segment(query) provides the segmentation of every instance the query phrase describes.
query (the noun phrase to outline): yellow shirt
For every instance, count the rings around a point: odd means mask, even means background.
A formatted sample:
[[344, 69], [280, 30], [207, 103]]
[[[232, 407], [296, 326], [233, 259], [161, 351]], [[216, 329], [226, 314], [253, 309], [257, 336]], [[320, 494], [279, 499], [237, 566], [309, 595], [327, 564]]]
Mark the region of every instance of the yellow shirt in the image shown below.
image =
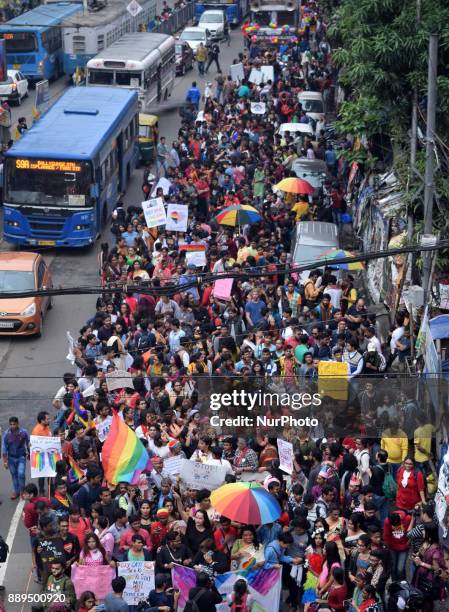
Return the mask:
[[[402, 463], [408, 452], [408, 441], [407, 434], [403, 431], [399, 429], [393, 435], [388, 428], [382, 433], [381, 444], [381, 449], [386, 450], [388, 454], [388, 463]], [[394, 435], [394, 437], [390, 436]]]
[[309, 205], [308, 203], [303, 201], [298, 201], [300, 202], [295, 203], [291, 210], [296, 213], [296, 221], [300, 221], [302, 217], [304, 217], [309, 211]]
[[[415, 460], [419, 462], [424, 462], [428, 460], [431, 448], [432, 435], [435, 431], [434, 426], [430, 424], [426, 424], [422, 426], [417, 428], [414, 432]], [[426, 453], [421, 452], [417, 447], [419, 446], [424, 449], [425, 449]]]

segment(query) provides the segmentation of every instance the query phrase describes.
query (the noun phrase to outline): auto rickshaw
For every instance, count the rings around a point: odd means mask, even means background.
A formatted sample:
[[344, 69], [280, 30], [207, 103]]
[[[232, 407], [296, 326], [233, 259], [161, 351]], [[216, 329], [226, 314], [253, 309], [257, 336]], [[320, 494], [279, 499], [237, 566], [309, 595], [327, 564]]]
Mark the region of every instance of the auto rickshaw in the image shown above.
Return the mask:
[[139, 163], [143, 164], [147, 164], [154, 160], [158, 138], [158, 123], [159, 117], [151, 114], [139, 113], [139, 136], [138, 140], [139, 146]]

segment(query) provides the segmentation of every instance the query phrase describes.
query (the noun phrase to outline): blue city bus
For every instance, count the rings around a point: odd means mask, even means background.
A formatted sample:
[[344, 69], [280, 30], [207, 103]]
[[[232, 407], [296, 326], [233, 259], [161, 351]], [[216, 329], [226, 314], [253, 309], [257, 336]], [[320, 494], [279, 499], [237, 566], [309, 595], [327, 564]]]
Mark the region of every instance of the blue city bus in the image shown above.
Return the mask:
[[70, 16], [83, 10], [83, 2], [58, 2], [40, 6], [8, 21], [0, 26], [0, 37], [5, 40], [7, 63], [9, 69], [20, 70], [30, 81], [39, 81], [45, 79], [55, 79], [63, 73], [63, 66], [64, 62], [62, 22]]
[[198, 21], [205, 10], [221, 10], [225, 13], [229, 23], [231, 26], [235, 26], [240, 23], [248, 12], [249, 9], [248, 4], [248, 0], [207, 0], [203, 2], [195, 2], [195, 20]]
[[138, 92], [125, 89], [102, 87], [72, 87], [6, 152], [4, 167], [4, 238], [12, 244], [23, 245], [80, 247], [92, 244], [100, 234], [103, 225], [116, 204], [120, 193], [124, 191], [138, 158]]

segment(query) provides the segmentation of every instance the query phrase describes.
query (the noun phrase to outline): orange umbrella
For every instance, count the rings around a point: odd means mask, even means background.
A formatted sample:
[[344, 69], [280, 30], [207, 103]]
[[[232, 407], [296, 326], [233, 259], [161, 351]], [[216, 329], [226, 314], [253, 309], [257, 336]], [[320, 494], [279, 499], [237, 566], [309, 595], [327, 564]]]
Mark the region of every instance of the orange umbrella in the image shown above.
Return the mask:
[[297, 178], [293, 177], [289, 177], [282, 180], [277, 184], [275, 185], [275, 189], [289, 193], [294, 193], [303, 195], [307, 195], [312, 194], [315, 190], [313, 186], [308, 182], [302, 179]]

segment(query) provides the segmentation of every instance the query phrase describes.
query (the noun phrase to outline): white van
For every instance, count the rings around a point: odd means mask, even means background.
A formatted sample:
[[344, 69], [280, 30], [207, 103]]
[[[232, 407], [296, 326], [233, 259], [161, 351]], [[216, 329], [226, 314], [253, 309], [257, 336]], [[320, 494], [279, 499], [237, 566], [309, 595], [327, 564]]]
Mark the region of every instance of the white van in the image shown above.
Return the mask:
[[[300, 266], [305, 265], [318, 260], [322, 254], [324, 252], [334, 248], [339, 248], [339, 240], [338, 227], [336, 224], [318, 221], [300, 221], [296, 225], [292, 242], [292, 263]], [[309, 276], [310, 270], [305, 270], [300, 273], [301, 281], [304, 282]]]
[[321, 92], [303, 91], [298, 93], [298, 100], [302, 107], [302, 109], [306, 114], [308, 116], [316, 122], [320, 121], [324, 121], [325, 115], [324, 110], [323, 97]]
[[318, 192], [322, 187], [327, 175], [327, 168], [326, 164], [323, 160], [315, 159], [299, 158], [293, 161], [291, 169], [298, 178], [308, 181]]

